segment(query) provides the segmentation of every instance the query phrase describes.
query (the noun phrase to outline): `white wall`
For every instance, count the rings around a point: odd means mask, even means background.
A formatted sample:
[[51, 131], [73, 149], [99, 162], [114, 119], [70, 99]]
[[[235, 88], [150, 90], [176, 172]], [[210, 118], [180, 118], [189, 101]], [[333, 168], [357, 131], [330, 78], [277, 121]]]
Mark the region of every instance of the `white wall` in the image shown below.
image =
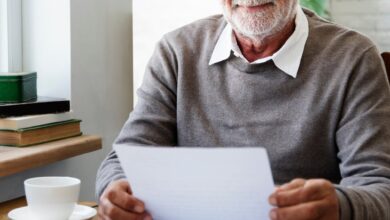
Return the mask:
[[[219, 0], [198, 0], [194, 1], [172, 0], [133, 0], [134, 16], [134, 90], [138, 89], [142, 82], [145, 67], [149, 59], [153, 52], [155, 45], [161, 38], [164, 34], [175, 29], [198, 19], [215, 14], [220, 14], [221, 12]], [[134, 99], [136, 102], [136, 95], [134, 91]]]
[[41, 80], [39, 85], [44, 87], [39, 90], [41, 94], [47, 94], [71, 98], [72, 107], [77, 117], [82, 119], [82, 129], [85, 134], [96, 134], [103, 138], [103, 150], [83, 155], [47, 166], [31, 170], [4, 178], [0, 178], [0, 202], [23, 195], [23, 180], [29, 177], [48, 175], [66, 175], [80, 178], [82, 182], [80, 200], [94, 200], [95, 182], [97, 168], [110, 149], [113, 141], [119, 132], [132, 107], [132, 47], [131, 0], [55, 0], [25, 0], [26, 4], [24, 8], [28, 14], [24, 34], [27, 42], [25, 64], [30, 69], [38, 70]]
[[7, 23], [7, 1], [5, 0], [0, 0], [0, 72], [8, 72], [8, 56], [5, 54], [8, 53], [8, 43], [7, 28], [8, 30]]
[[21, 27], [22, 19], [22, 7], [21, 0], [0, 0], [0, 72], [18, 72], [22, 71], [22, 64], [22, 25]]
[[83, 119], [82, 130], [89, 134], [97, 134], [103, 137], [103, 150], [97, 153], [70, 160], [77, 163], [70, 162], [73, 169], [83, 176], [82, 197], [91, 198], [95, 188], [96, 171], [103, 159], [112, 148], [112, 143], [120, 131], [132, 108], [132, 31], [132, 9], [131, 0], [71, 0], [72, 60], [72, 106], [78, 116]]
[[60, 97], [69, 99], [71, 94], [70, 81], [71, 77], [70, 68], [71, 64], [70, 57], [70, 5], [69, 0], [23, 0], [23, 21], [23, 71], [37, 71], [38, 77], [37, 83], [38, 89], [38, 95], [43, 96], [49, 96]]
[[363, 33], [372, 39], [379, 46], [382, 51], [390, 51], [390, 0], [331, 0], [331, 9], [332, 19], [337, 23], [342, 24], [346, 26], [359, 31]]

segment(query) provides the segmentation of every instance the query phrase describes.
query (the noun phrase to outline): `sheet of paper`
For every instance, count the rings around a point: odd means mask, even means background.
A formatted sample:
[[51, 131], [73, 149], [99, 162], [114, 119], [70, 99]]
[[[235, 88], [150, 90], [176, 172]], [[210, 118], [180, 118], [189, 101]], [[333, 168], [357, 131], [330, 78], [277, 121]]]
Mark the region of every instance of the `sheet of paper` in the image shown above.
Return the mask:
[[268, 203], [268, 197], [273, 191], [274, 185], [266, 151], [262, 148], [203, 148], [161, 147], [140, 147], [121, 145], [115, 145], [115, 149], [125, 173], [130, 183], [134, 195], [145, 202], [147, 210], [152, 214], [154, 220], [222, 220], [267, 220], [271, 207]]

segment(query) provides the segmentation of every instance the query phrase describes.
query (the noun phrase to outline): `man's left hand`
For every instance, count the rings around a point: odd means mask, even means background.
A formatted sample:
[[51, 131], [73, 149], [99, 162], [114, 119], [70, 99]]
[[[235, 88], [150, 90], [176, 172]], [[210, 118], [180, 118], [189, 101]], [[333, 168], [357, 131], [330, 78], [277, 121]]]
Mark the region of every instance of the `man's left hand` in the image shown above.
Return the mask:
[[339, 204], [335, 188], [331, 182], [323, 179], [314, 179], [308, 180], [300, 179], [296, 179], [275, 189], [273, 194], [268, 198], [271, 205], [276, 207], [270, 211], [270, 218], [273, 220], [339, 220]]

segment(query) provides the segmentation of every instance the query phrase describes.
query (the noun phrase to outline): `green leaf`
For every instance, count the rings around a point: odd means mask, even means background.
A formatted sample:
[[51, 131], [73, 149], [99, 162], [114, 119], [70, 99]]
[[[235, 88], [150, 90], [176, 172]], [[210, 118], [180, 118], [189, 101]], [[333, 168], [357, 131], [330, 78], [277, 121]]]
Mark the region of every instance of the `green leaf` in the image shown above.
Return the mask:
[[300, 0], [300, 4], [305, 7], [310, 9], [314, 11], [319, 15], [323, 17], [327, 17], [328, 16], [327, 11], [327, 7], [326, 9], [327, 4], [327, 0]]

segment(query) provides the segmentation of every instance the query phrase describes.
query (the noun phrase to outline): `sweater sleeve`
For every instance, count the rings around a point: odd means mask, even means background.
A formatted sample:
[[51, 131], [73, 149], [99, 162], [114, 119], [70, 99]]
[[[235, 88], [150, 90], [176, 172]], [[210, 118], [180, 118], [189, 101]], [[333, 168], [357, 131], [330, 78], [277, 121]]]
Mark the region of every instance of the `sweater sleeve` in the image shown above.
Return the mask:
[[[146, 145], [173, 146], [177, 145], [176, 107], [176, 85], [177, 81], [176, 72], [176, 64], [175, 57], [171, 51], [167, 42], [163, 38], [157, 46], [147, 66], [142, 84], [140, 88], [137, 92], [138, 98], [138, 103], [128, 119], [114, 143], [115, 144]], [[113, 149], [102, 163], [98, 170], [96, 182], [96, 196], [99, 198], [107, 186], [111, 182], [125, 177], [124, 173], [121, 167], [115, 151]]]
[[367, 220], [390, 219], [390, 145], [390, 90], [388, 80], [379, 53], [375, 47], [372, 47], [366, 51], [355, 65], [346, 88], [346, 93], [340, 120], [336, 134], [336, 141], [339, 148], [340, 169], [342, 177], [340, 184], [336, 187], [341, 207], [341, 212], [342, 220]]

